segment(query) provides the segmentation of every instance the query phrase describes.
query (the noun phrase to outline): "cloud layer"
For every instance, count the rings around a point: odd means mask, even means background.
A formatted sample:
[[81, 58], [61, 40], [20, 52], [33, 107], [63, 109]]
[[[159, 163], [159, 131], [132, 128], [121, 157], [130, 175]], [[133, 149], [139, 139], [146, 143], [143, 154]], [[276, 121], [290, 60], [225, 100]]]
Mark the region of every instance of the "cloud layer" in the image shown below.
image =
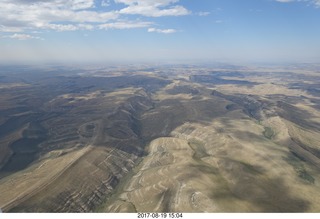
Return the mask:
[[122, 3], [128, 6], [124, 8], [119, 11], [121, 14], [130, 14], [141, 15], [151, 17], [172, 16], [177, 16], [186, 15], [190, 13], [189, 11], [182, 6], [178, 5], [171, 5], [178, 2], [180, 0], [163, 0], [157, 1], [143, 0], [115, 0], [116, 3]]
[[275, 1], [283, 3], [296, 2], [307, 2], [312, 4], [316, 6], [316, 7], [320, 7], [320, 0], [275, 0]]
[[[155, 24], [149, 21], [149, 17], [176, 16], [181, 16], [191, 14], [186, 8], [179, 4], [179, 0], [89, 0], [1, 0], [0, 3], [0, 32], [15, 33], [21, 33], [15, 36], [23, 36], [24, 33], [36, 30], [70, 31], [81, 30], [110, 29], [150, 28]], [[118, 10], [110, 9], [111, 5], [116, 5]]]
[[150, 28], [149, 27], [148, 32], [152, 32], [161, 33], [168, 34], [178, 32], [174, 29], [160, 29], [154, 28]]
[[21, 40], [36, 39], [41, 39], [43, 38], [33, 36], [28, 34], [19, 34], [15, 33], [15, 34], [9, 36], [5, 36], [5, 38], [8, 38]]

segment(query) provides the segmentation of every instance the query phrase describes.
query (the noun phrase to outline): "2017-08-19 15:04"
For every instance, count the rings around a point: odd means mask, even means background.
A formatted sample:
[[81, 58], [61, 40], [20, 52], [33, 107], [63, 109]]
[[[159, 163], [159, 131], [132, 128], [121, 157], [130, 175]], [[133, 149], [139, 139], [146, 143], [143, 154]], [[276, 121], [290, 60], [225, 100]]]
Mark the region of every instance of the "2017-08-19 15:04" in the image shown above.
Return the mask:
[[137, 218], [183, 218], [183, 214], [181, 213], [138, 213], [137, 216]]

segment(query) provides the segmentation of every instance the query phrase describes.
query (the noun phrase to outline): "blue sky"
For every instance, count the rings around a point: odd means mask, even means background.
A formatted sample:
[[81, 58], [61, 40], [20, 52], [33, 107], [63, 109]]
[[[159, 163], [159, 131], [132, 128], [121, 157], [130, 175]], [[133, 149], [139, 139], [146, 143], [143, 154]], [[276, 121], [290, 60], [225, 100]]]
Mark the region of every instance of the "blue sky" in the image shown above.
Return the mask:
[[115, 61], [119, 62], [174, 61], [186, 62], [195, 61], [270, 62], [318, 62], [320, 58], [320, 0], [27, 0], [0, 0], [0, 62], [46, 62], [50, 61], [79, 62], [102, 62]]

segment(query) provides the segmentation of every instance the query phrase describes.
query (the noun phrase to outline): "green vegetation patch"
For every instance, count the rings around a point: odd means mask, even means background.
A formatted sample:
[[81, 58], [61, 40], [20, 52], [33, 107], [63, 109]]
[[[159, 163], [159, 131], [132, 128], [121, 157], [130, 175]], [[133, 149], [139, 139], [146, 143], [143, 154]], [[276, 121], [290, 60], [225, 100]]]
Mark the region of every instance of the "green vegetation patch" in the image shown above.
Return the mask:
[[209, 154], [207, 153], [203, 142], [200, 141], [195, 139], [190, 139], [188, 143], [190, 147], [191, 147], [194, 152], [194, 158], [201, 159], [201, 158], [209, 156]]
[[272, 138], [274, 135], [274, 130], [273, 132], [272, 128], [268, 127], [264, 127], [263, 135], [267, 138], [269, 139], [273, 139]]
[[287, 158], [284, 158], [294, 169], [299, 177], [305, 181], [311, 184], [314, 184], [315, 180], [307, 171], [304, 166], [302, 162], [305, 160], [303, 159], [301, 159], [296, 153], [292, 152], [291, 153]]
[[236, 161], [239, 162], [243, 167], [243, 169], [244, 171], [253, 175], [257, 175], [262, 174], [262, 172], [252, 165], [248, 163], [240, 161]]

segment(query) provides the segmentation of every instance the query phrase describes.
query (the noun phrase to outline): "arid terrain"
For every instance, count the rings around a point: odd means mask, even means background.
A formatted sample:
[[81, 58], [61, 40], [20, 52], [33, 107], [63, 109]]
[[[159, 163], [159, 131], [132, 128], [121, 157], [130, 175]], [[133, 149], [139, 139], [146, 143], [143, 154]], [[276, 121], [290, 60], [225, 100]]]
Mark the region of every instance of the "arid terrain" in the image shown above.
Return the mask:
[[314, 64], [258, 67], [254, 66], [238, 66], [222, 64], [206, 65], [136, 65], [97, 67], [43, 66], [39, 67], [21, 66], [0, 66], [0, 209], [4, 212], [297, 212], [320, 212], [320, 65]]

